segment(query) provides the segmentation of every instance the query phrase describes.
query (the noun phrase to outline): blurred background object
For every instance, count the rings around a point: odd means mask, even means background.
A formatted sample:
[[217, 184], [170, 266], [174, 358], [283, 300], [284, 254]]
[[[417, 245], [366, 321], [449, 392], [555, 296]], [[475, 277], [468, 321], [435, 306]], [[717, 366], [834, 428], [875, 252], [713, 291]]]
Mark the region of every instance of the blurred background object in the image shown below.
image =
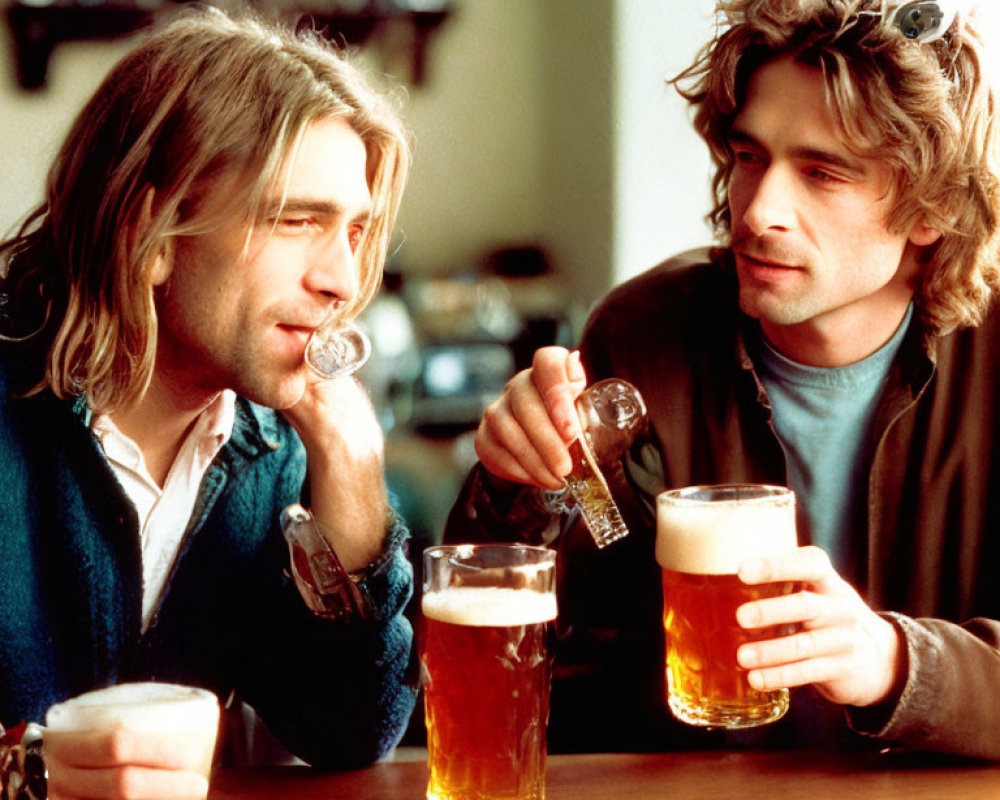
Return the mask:
[[581, 303], [567, 295], [543, 250], [533, 246], [520, 246], [487, 252], [474, 267], [456, 273], [404, 275], [393, 270], [387, 271], [381, 293], [359, 321], [372, 338], [372, 357], [359, 374], [369, 388], [387, 437], [387, 466], [389, 483], [414, 535], [416, 549], [439, 541], [447, 513], [463, 478], [475, 460], [471, 439], [487, 406], [500, 395], [513, 373], [530, 365], [532, 355], [538, 347], [556, 343], [572, 347], [585, 312]]
[[[6, 10], [7, 23], [12, 34], [18, 84], [25, 90], [40, 89], [46, 85], [49, 61], [56, 47], [66, 42], [113, 40], [138, 31], [183, 5], [183, 0], [10, 0]], [[450, 4], [442, 0], [331, 0], [314, 3], [304, 0], [273, 0], [268, 3], [254, 3], [254, 7], [278, 14], [294, 24], [301, 22], [326, 31], [337, 40], [351, 46], [367, 46], [396, 65], [403, 64], [408, 80], [417, 86], [424, 81], [427, 49], [433, 32], [448, 16]]]

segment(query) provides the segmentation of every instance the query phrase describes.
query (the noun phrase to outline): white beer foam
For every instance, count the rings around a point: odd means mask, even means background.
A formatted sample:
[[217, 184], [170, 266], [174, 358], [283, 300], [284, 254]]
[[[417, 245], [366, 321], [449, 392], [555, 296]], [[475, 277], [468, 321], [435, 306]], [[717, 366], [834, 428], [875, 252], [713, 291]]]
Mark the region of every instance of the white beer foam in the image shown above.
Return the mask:
[[556, 596], [552, 593], [546, 593], [530, 590], [501, 587], [471, 587], [461, 586], [426, 593], [422, 599], [422, 611], [427, 618], [459, 625], [483, 627], [489, 626], [504, 627], [541, 623], [555, 619], [557, 615]]
[[143, 682], [122, 684], [88, 692], [52, 706], [46, 714], [46, 726], [57, 731], [77, 731], [105, 729], [119, 725], [135, 731], [163, 732], [186, 731], [208, 727], [214, 730], [218, 723], [219, 711], [218, 698], [211, 692], [199, 688], [164, 683]]
[[749, 557], [788, 551], [797, 547], [794, 502], [776, 504], [750, 500], [703, 502], [687, 499], [678, 503], [660, 495], [658, 499], [656, 557], [660, 566], [669, 570], [698, 574], [736, 574], [741, 562]]

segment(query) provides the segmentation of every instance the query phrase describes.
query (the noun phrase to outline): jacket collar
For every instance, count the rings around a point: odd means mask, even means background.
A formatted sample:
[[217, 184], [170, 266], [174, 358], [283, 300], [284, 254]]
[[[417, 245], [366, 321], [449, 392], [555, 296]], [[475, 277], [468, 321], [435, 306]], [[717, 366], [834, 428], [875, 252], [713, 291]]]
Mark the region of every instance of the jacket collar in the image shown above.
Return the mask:
[[[232, 435], [227, 445], [233, 447], [249, 458], [254, 458], [280, 448], [287, 438], [287, 431], [279, 425], [277, 414], [272, 410], [251, 402], [241, 397], [237, 397]], [[69, 400], [71, 411], [85, 427], [89, 427], [93, 413], [85, 397], [79, 396]]]
[[[928, 328], [917, 313], [912, 321], [897, 355], [890, 368], [888, 380], [878, 416], [882, 423], [887, 423], [923, 393], [936, 373], [937, 348], [940, 337]], [[736, 354], [740, 367], [753, 377], [757, 392], [757, 402], [770, 412], [770, 401], [747, 346], [747, 337], [761, 335], [754, 329], [758, 322], [739, 311], [740, 316], [736, 341]]]
[[273, 410], [251, 402], [241, 397], [237, 397], [236, 414], [230, 443], [248, 457], [253, 458], [278, 449], [287, 441], [288, 429], [280, 424], [278, 413]]

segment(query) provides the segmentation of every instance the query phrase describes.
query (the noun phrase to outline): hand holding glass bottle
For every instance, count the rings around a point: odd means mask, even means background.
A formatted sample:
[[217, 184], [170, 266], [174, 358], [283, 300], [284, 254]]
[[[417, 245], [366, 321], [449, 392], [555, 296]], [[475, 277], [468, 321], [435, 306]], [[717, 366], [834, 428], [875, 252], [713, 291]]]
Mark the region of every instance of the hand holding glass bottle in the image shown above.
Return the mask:
[[642, 397], [633, 385], [621, 379], [611, 378], [594, 384], [583, 391], [576, 401], [576, 409], [582, 433], [569, 446], [574, 468], [564, 479], [567, 488], [579, 504], [585, 521], [598, 547], [603, 548], [627, 535], [628, 531], [601, 470], [601, 464], [611, 464], [625, 453], [646, 418], [646, 410]]

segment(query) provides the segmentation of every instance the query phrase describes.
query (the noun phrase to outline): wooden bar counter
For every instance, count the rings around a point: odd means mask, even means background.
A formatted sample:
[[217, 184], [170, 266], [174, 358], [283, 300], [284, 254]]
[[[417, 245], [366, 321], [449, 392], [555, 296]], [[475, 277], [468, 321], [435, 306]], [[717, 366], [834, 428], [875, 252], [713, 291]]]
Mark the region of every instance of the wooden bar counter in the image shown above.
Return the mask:
[[[936, 756], [867, 754], [850, 757], [827, 758], [797, 751], [639, 754], [550, 755], [547, 773], [547, 800], [809, 800], [1000, 800], [1000, 765], [944, 759]], [[384, 762], [362, 770], [340, 773], [323, 773], [303, 767], [281, 767], [222, 770], [214, 777], [210, 800], [242, 800], [252, 798], [280, 800], [424, 800], [427, 775], [425, 762]]]

